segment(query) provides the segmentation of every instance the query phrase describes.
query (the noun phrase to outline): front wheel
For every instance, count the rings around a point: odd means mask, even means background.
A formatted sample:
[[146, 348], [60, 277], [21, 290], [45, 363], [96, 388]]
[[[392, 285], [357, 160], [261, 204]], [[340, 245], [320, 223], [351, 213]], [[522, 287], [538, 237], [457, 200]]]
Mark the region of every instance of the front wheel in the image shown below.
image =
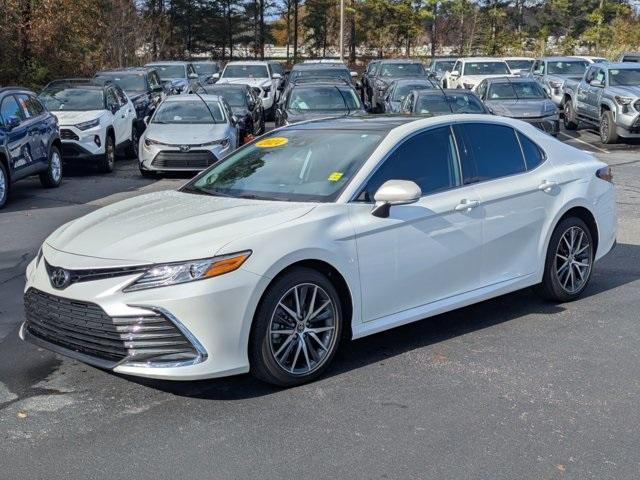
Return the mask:
[[47, 170], [39, 174], [39, 178], [42, 186], [48, 188], [57, 188], [62, 182], [62, 161], [60, 151], [56, 146], [52, 146], [49, 155], [49, 161]]
[[98, 167], [101, 172], [105, 173], [109, 173], [113, 172], [115, 163], [115, 143], [112, 135], [107, 134], [105, 141], [105, 152], [98, 162]]
[[4, 206], [7, 200], [9, 189], [9, 178], [8, 173], [3, 162], [0, 160], [0, 209]]
[[563, 122], [565, 130], [576, 130], [578, 127], [578, 123], [576, 119], [576, 115], [571, 100], [567, 100], [565, 103], [564, 108]]
[[606, 109], [602, 114], [600, 120], [600, 125], [599, 130], [601, 142], [604, 144], [608, 144], [617, 143], [619, 139], [616, 129], [614, 120], [612, 112]]
[[336, 353], [342, 333], [342, 311], [340, 299], [335, 288], [326, 276], [314, 270], [306, 268], [295, 268], [276, 280], [268, 289], [259, 305], [254, 321], [250, 342], [250, 358], [252, 374], [261, 380], [280, 386], [288, 387], [302, 384], [316, 379], [329, 365]]
[[139, 135], [138, 128], [134, 125], [132, 127], [131, 138], [131, 142], [127, 149], [126, 153], [128, 158], [137, 159], [138, 157], [139, 139]]
[[586, 287], [590, 279], [594, 258], [593, 241], [590, 230], [582, 220], [576, 217], [570, 217], [561, 221], [553, 232], [549, 245], [545, 261], [545, 269], [542, 282], [539, 287], [539, 292], [547, 299], [559, 302], [565, 302], [577, 299]]

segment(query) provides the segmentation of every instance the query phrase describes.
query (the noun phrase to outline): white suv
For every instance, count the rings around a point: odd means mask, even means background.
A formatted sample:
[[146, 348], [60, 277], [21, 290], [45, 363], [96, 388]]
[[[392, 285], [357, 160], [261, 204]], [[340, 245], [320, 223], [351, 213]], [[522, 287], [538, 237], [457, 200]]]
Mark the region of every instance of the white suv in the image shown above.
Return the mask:
[[214, 74], [212, 79], [219, 79], [216, 84], [246, 84], [253, 88], [262, 100], [263, 105], [266, 117], [271, 120], [274, 116], [274, 106], [277, 102], [278, 98], [278, 86], [281, 75], [277, 73], [273, 73], [271, 66], [268, 61], [236, 61], [227, 63], [222, 74]]
[[454, 65], [452, 70], [445, 73], [441, 81], [442, 87], [451, 89], [462, 88], [473, 90], [483, 80], [487, 78], [498, 77], [509, 77], [514, 76], [505, 60], [499, 58], [487, 57], [470, 57], [466, 58], [459, 58]]
[[139, 133], [136, 127], [136, 112], [133, 104], [121, 88], [115, 84], [96, 85], [89, 83], [75, 83], [58, 81], [47, 86], [42, 92], [39, 97], [50, 111], [58, 118], [63, 151], [63, 160], [80, 162], [95, 161], [102, 172], [113, 172], [116, 152], [125, 151], [128, 156], [137, 158]]

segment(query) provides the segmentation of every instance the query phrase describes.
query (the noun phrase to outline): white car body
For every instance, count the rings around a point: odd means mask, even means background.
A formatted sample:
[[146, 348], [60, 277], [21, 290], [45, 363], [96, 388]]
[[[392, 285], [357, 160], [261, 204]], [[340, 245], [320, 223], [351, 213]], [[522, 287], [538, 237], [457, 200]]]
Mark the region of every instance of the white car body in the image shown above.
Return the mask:
[[[272, 111], [278, 98], [278, 89], [280, 74], [273, 74], [268, 61], [229, 61], [221, 74], [214, 74], [213, 78], [218, 79], [216, 84], [246, 84], [253, 88], [259, 89], [261, 98], [265, 112]], [[267, 69], [269, 77], [265, 78], [233, 77], [228, 76], [227, 69], [231, 66], [253, 66], [251, 65], [263, 66]]]
[[[611, 250], [616, 238], [615, 190], [612, 184], [596, 177], [594, 172], [605, 165], [591, 155], [560, 142], [522, 121], [483, 115], [451, 115], [395, 123], [333, 203], [270, 201], [212, 196], [174, 191], [151, 193], [113, 204], [59, 227], [43, 244], [41, 254], [27, 266], [25, 292], [35, 291], [68, 301], [92, 303], [111, 317], [139, 317], [162, 311], [187, 336], [200, 354], [195, 361], [173, 365], [140, 364], [131, 358], [110, 366], [117, 373], [185, 381], [249, 372], [249, 337], [257, 306], [273, 279], [286, 268], [303, 261], [322, 262], [333, 267], [346, 284], [352, 308], [348, 315], [353, 338], [358, 338], [540, 283], [543, 277], [547, 247], [556, 224], [571, 209], [580, 208], [591, 213], [598, 228], [596, 260]], [[393, 206], [387, 219], [372, 215], [372, 204], [354, 201], [363, 185], [393, 149], [412, 135], [436, 127], [469, 122], [494, 124], [512, 127], [534, 141], [546, 154], [547, 159], [534, 170], [423, 196], [411, 205]], [[249, 250], [253, 253], [239, 269], [216, 278], [159, 288], [127, 292], [122, 290], [140, 276], [140, 272], [73, 283], [61, 290], [54, 288], [46, 264], [70, 270], [130, 267], [211, 257]], [[21, 337], [92, 364], [93, 359], [33, 338], [25, 323], [20, 330]], [[349, 128], [354, 119], [328, 120], [339, 128]], [[302, 126], [292, 126], [276, 131], [279, 136]], [[468, 200], [476, 201], [470, 208], [458, 208]]]
[[[502, 57], [503, 60], [507, 62], [508, 65], [510, 61], [527, 61], [532, 63], [536, 60], [531, 57]], [[512, 68], [512, 66], [509, 66], [511, 72], [515, 75], [523, 75], [527, 73], [531, 69], [529, 68], [524, 69], [520, 68]]]
[[[458, 58], [452, 70], [444, 74], [441, 81], [442, 87], [451, 89], [464, 88], [474, 90], [481, 81], [487, 78], [500, 77], [510, 77], [515, 76], [511, 71], [504, 59], [492, 57], [466, 57], [466, 58]], [[466, 65], [472, 63], [480, 63], [482, 62], [490, 62], [503, 63], [505, 68], [508, 73], [504, 73], [492, 75], [471, 75], [465, 74]]]

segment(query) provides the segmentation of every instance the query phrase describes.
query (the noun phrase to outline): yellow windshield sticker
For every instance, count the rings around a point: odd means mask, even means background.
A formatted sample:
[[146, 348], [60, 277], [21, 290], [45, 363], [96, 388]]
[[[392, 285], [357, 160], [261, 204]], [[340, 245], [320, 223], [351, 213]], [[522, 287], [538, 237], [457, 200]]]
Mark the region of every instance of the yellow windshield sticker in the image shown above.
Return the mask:
[[328, 180], [333, 182], [337, 182], [338, 181], [343, 177], [343, 173], [341, 172], [334, 172], [329, 175]]
[[256, 142], [255, 146], [262, 148], [266, 148], [279, 147], [284, 145], [288, 143], [288, 139], [284, 137], [273, 137], [271, 138], [267, 138]]

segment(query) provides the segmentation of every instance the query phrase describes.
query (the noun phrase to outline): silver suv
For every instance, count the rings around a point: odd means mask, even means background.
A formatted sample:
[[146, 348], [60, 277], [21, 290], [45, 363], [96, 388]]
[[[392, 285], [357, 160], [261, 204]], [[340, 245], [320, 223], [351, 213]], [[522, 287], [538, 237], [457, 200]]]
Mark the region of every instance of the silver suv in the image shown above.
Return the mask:
[[574, 57], [568, 57], [556, 56], [554, 57], [544, 57], [536, 60], [531, 68], [529, 75], [537, 80], [545, 89], [556, 106], [561, 108], [563, 99], [562, 90], [565, 82], [572, 80], [579, 80], [583, 75], [588, 65], [588, 61]]
[[583, 78], [577, 85], [565, 83], [564, 92], [564, 128], [576, 130], [581, 122], [598, 126], [602, 143], [616, 143], [620, 137], [631, 138], [640, 138], [640, 65], [633, 63], [610, 63], [606, 64], [594, 64], [588, 68]]

